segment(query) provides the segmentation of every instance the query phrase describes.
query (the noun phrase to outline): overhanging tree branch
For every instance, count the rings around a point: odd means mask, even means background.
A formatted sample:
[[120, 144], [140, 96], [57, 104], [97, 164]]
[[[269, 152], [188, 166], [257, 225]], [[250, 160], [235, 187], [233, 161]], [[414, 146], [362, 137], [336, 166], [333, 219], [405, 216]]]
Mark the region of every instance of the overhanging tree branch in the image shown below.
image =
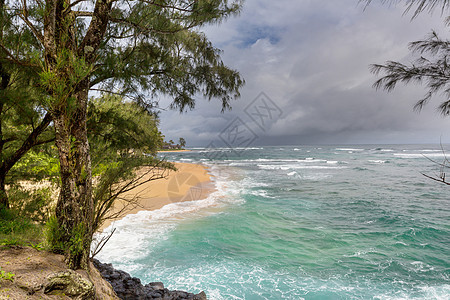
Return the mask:
[[[407, 84], [412, 83], [425, 84], [428, 90], [424, 97], [417, 102], [414, 107], [415, 110], [421, 110], [426, 103], [435, 95], [441, 92], [448, 100], [441, 103], [438, 107], [441, 114], [450, 116], [450, 41], [441, 39], [434, 30], [426, 39], [410, 43], [409, 48], [413, 54], [418, 54], [422, 55], [409, 66], [398, 62], [390, 61], [383, 65], [375, 64], [370, 67], [371, 72], [377, 75], [381, 73], [387, 74], [374, 82], [374, 87], [377, 89], [383, 88], [388, 91], [392, 91], [396, 86], [400, 82]], [[428, 58], [423, 56], [428, 54], [433, 58]]]
[[52, 120], [50, 115], [48, 112], [44, 117], [40, 123], [28, 136], [19, 149], [16, 150], [12, 156], [3, 163], [6, 171], [10, 170], [13, 165], [26, 153], [33, 147], [37, 145], [38, 143], [43, 144], [37, 141], [38, 136], [48, 127]]
[[[413, 11], [412, 19], [416, 18], [421, 12], [427, 11], [430, 13], [437, 8], [441, 10], [441, 14], [444, 14], [445, 10], [447, 10], [450, 6], [450, 0], [379, 0], [382, 4], [388, 3], [389, 5], [406, 2], [406, 8], [404, 14], [410, 13], [408, 12]], [[359, 2], [365, 3], [365, 7], [369, 6], [374, 0], [359, 0]]]

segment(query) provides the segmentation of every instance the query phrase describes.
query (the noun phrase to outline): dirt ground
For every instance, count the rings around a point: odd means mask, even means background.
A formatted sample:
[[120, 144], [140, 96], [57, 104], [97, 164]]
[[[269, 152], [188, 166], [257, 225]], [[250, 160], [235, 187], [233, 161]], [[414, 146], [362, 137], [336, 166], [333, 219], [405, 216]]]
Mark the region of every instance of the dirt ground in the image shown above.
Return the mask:
[[[44, 294], [42, 286], [46, 283], [48, 275], [67, 269], [62, 256], [44, 251], [39, 251], [29, 247], [3, 247], [0, 247], [0, 267], [3, 272], [14, 274], [12, 281], [5, 279], [0, 275], [0, 300], [9, 299], [19, 300], [50, 299], [72, 299], [64, 294], [58, 295], [48, 295]], [[84, 270], [76, 271], [93, 282], [96, 288], [97, 299], [119, 299], [115, 294], [109, 284], [102, 278], [97, 270], [92, 265], [90, 277]]]

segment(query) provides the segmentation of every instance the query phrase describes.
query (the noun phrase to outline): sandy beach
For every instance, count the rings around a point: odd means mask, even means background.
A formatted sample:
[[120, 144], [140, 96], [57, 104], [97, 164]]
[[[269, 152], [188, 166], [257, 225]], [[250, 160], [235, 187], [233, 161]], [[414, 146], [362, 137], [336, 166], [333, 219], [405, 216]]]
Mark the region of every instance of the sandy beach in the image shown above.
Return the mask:
[[[137, 203], [126, 209], [119, 219], [129, 214], [133, 214], [143, 210], [156, 210], [168, 204], [176, 202], [189, 201], [205, 199], [214, 189], [213, 185], [211, 181], [211, 177], [204, 166], [198, 164], [182, 163], [175, 163], [176, 171], [169, 170], [164, 178], [147, 182], [126, 193], [121, 197], [125, 200], [117, 200], [111, 213], [121, 211], [130, 199]], [[100, 229], [103, 230], [109, 226], [116, 220], [106, 220]], [[137, 174], [145, 173], [145, 169], [140, 169]], [[149, 178], [149, 174], [140, 180], [144, 181]]]
[[178, 150], [162, 150], [157, 152], [160, 153], [168, 153], [183, 152], [189, 152], [192, 150], [184, 149], [180, 149]]

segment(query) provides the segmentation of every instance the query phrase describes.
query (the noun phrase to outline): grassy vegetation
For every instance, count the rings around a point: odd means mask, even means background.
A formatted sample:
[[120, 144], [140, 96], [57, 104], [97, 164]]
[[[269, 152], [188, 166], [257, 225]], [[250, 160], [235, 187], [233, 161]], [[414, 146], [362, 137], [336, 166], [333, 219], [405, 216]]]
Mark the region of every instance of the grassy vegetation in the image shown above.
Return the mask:
[[21, 215], [15, 210], [10, 210], [0, 209], [0, 245], [7, 245], [5, 246], [17, 245], [37, 247], [42, 244], [45, 239], [44, 230], [45, 225], [34, 222], [31, 219]]

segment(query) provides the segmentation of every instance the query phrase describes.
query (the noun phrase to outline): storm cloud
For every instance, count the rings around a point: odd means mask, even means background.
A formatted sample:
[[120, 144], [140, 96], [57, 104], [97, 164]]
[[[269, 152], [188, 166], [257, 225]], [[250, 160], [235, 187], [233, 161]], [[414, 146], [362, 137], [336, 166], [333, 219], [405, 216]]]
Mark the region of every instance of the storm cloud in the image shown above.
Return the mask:
[[[408, 51], [408, 43], [423, 38], [433, 29], [443, 34], [447, 32], [443, 24], [445, 19], [437, 12], [433, 15], [425, 13], [411, 21], [411, 15], [403, 16], [404, 6], [383, 6], [375, 2], [366, 9], [355, 0], [325, 1], [295, 0], [246, 0], [242, 14], [219, 25], [205, 28], [206, 33], [216, 46], [224, 51], [222, 57], [227, 65], [240, 71], [246, 82], [239, 99], [232, 103], [233, 110], [220, 114], [220, 101], [206, 101], [199, 96], [195, 110], [182, 114], [172, 111], [161, 111], [161, 129], [168, 139], [186, 138], [189, 146], [206, 146], [212, 142], [216, 144], [224, 141], [220, 134], [238, 117], [256, 137], [252, 143], [256, 145], [288, 144], [397, 143], [436, 143], [450, 141], [450, 134], [446, 133], [450, 123], [450, 118], [441, 117], [435, 109], [444, 98], [436, 97], [419, 113], [413, 111], [413, 104], [427, 92], [420, 86], [400, 86], [390, 93], [374, 90], [372, 86], [377, 77], [368, 71], [371, 64], [394, 60], [407, 63], [413, 60]], [[281, 112], [281, 116], [276, 115], [262, 126], [247, 113], [262, 92]], [[161, 106], [167, 106], [171, 99], [161, 100]]]

